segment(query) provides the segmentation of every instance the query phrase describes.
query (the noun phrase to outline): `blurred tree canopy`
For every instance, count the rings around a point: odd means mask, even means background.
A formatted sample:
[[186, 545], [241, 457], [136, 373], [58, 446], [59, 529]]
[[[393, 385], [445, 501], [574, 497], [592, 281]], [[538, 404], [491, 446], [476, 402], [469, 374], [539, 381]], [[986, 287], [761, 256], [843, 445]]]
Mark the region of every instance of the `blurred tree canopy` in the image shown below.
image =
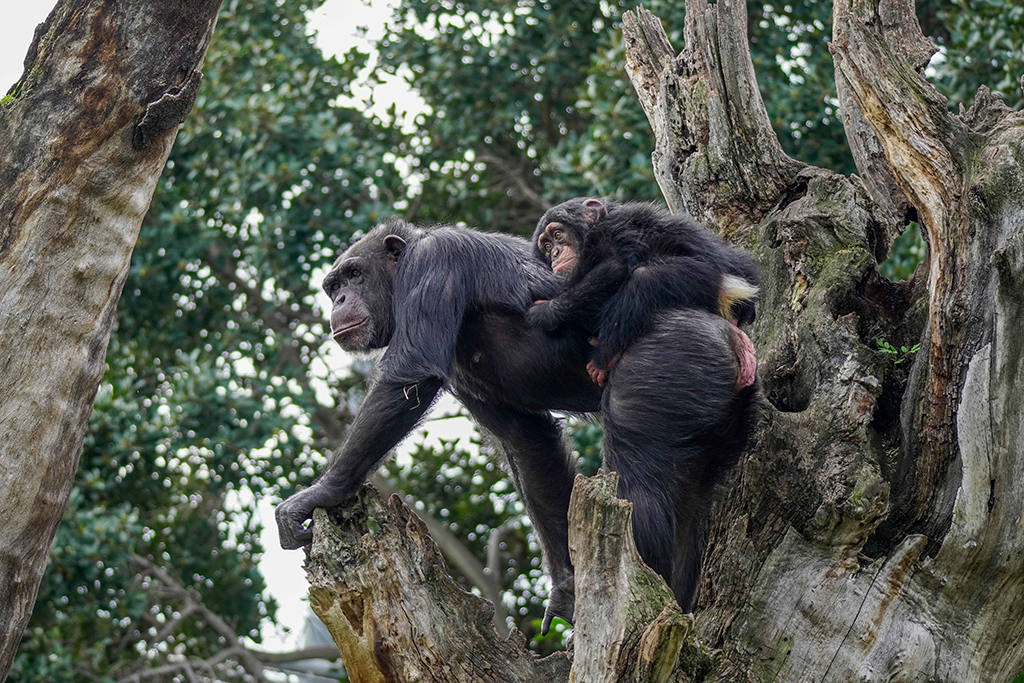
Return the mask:
[[[275, 608], [256, 566], [261, 550], [255, 500], [283, 496], [311, 479], [359, 402], [366, 363], [345, 373], [324, 363], [326, 331], [316, 300], [317, 274], [355, 236], [389, 213], [423, 224], [459, 221], [488, 229], [528, 233], [547, 205], [581, 193], [654, 200], [660, 197], [651, 169], [652, 140], [642, 110], [622, 70], [623, 46], [618, 24], [623, 7], [611, 2], [401, 0], [374, 56], [351, 50], [340, 59], [324, 58], [306, 22], [317, 2], [227, 0], [220, 19], [196, 107], [178, 137], [135, 251], [76, 483], [11, 680], [115, 680], [182, 656], [206, 660], [228, 645], [145, 567], [158, 565], [252, 643]], [[542, 611], [543, 581], [522, 507], [492, 458], [445, 443], [438, 447], [416, 444], [410, 463], [388, 465], [387, 477], [420, 501], [419, 508], [447, 524], [482, 561], [491, 530], [504, 526], [502, 582], [513, 619], [530, 635]], [[830, 2], [750, 5], [750, 31], [754, 61], [770, 117], [788, 154], [847, 174], [853, 170], [837, 108], [828, 41]], [[941, 50], [930, 71], [953, 105], [967, 103], [982, 82], [1001, 89], [1011, 106], [1021, 106], [1020, 75], [1024, 70], [1024, 8], [1009, 0], [919, 3], [922, 24]], [[377, 83], [382, 74], [397, 74], [424, 100], [426, 110], [372, 115], [351, 85]], [[886, 267], [889, 277], [908, 277], [925, 250], [909, 230]], [[588, 469], [599, 461], [600, 429], [584, 420], [571, 430]], [[677, 3], [655, 0], [646, 5], [677, 30], [684, 24]]]

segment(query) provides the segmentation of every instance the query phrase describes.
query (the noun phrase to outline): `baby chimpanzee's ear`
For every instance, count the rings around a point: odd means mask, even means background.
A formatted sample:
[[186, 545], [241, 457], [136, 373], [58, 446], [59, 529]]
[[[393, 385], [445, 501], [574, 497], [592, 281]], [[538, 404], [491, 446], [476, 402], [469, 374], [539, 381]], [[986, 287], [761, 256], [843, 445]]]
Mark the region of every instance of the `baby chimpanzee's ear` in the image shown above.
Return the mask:
[[600, 199], [594, 198], [588, 198], [583, 203], [583, 219], [589, 224], [594, 224], [599, 220], [607, 216], [607, 211], [605, 205]]
[[384, 243], [389, 255], [392, 260], [397, 260], [400, 254], [406, 246], [406, 241], [398, 235], [391, 234], [384, 237]]

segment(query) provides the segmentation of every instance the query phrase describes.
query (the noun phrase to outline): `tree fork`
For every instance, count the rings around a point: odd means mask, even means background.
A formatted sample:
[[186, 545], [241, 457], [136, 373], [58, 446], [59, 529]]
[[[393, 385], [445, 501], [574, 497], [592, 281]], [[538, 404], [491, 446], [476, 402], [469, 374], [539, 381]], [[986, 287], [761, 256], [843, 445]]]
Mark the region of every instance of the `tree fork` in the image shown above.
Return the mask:
[[[959, 680], [1006, 680], [1024, 667], [1023, 533], [1009, 502], [1020, 498], [1019, 472], [1024, 465], [1024, 412], [1018, 384], [1024, 373], [1024, 350], [1007, 327], [1021, 319], [1024, 266], [1024, 117], [983, 88], [971, 108], [956, 117], [920, 73], [933, 48], [919, 31], [911, 1], [836, 0], [833, 51], [844, 112], [862, 179], [786, 162], [767, 137], [744, 35], [745, 2], [688, 0], [684, 50], [677, 57], [656, 17], [642, 9], [626, 15], [627, 67], [659, 143], [653, 157], [659, 182], [672, 206], [686, 209], [757, 252], [763, 277], [762, 300], [752, 336], [758, 344], [762, 384], [768, 403], [754, 443], [727, 484], [732, 491], [715, 506], [697, 613], [697, 631], [724, 654], [716, 674], [726, 678], [838, 680], [888, 678]], [[876, 267], [904, 220], [916, 213], [931, 246], [927, 283], [887, 283]], [[875, 340], [923, 339], [908, 378], [873, 349]], [[881, 396], [902, 396], [902, 426], [883, 413]]]
[[592, 478], [577, 477], [570, 507], [570, 547], [577, 574], [576, 625], [571, 663], [565, 652], [539, 659], [530, 653], [520, 632], [501, 637], [492, 628], [490, 603], [459, 588], [447, 573], [442, 558], [419, 518], [394, 494], [385, 502], [370, 486], [364, 486], [351, 504], [314, 514], [315, 530], [306, 565], [312, 608], [328, 628], [338, 646], [350, 678], [354, 681], [458, 680], [463, 681], [616, 681], [621, 680], [690, 681], [711, 668], [711, 654], [693, 638], [693, 618], [682, 614], [665, 582], [641, 561], [632, 539], [631, 504], [615, 497], [617, 475], [602, 472]]

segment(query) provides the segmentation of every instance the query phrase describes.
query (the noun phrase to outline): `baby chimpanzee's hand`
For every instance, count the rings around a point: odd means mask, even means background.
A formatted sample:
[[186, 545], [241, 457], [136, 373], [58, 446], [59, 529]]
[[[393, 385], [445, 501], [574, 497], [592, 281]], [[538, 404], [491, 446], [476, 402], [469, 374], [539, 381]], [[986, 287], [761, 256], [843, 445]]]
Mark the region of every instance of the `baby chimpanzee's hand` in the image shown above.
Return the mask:
[[526, 311], [525, 318], [528, 325], [548, 331], [552, 331], [560, 325], [561, 320], [556, 307], [551, 301], [545, 300], [538, 300]]

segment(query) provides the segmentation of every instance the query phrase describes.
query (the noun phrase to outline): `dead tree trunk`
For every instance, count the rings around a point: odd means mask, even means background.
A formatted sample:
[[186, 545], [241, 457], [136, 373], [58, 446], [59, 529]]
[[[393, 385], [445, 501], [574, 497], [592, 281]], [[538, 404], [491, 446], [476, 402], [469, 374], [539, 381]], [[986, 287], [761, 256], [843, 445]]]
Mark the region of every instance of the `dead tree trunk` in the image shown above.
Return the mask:
[[[1024, 525], [1022, 519], [1024, 444], [1024, 341], [1014, 335], [1024, 318], [1024, 116], [982, 87], [972, 108], [955, 116], [921, 73], [933, 49], [921, 33], [910, 0], [835, 0], [833, 52], [844, 120], [860, 173], [851, 178], [786, 157], [768, 121], [750, 58], [744, 1], [688, 0], [683, 52], [676, 54], [657, 18], [641, 9], [624, 17], [627, 68], [657, 137], [654, 159], [660, 186], [671, 208], [689, 213], [757, 253], [764, 282], [755, 330], [765, 404], [756, 439], [715, 505], [694, 623], [673, 609], [657, 582], [638, 569], [625, 513], [604, 480], [576, 486], [570, 541], [578, 575], [573, 680], [1008, 680], [1024, 667]], [[525, 660], [519, 645], [495, 644], [482, 617], [439, 586], [436, 564], [406, 563], [425, 546], [418, 526], [405, 514], [380, 524], [389, 538], [399, 522], [407, 536], [402, 548], [357, 528], [327, 554], [314, 549], [310, 565], [317, 605], [348, 660], [365, 666], [353, 680], [443, 679], [440, 663], [471, 658], [490, 667], [479, 675], [457, 668], [464, 679], [490, 680], [502, 660], [505, 680], [563, 679], [563, 664]], [[912, 219], [924, 226], [930, 257], [908, 283], [887, 282], [877, 271], [894, 239]], [[877, 350], [877, 340], [921, 349], [899, 364]], [[455, 625], [476, 625], [457, 643], [441, 639]], [[356, 552], [377, 562], [356, 568], [337, 557]], [[429, 657], [409, 664], [417, 643], [428, 643]], [[382, 583], [379, 575], [388, 565], [407, 568]]]
[[70, 491], [95, 393], [102, 374], [112, 321], [138, 231], [180, 123], [192, 107], [201, 79], [200, 69], [212, 32], [221, 0], [137, 0], [115, 3], [86, 0], [62, 0], [38, 29], [26, 60], [24, 74], [0, 106], [0, 349], [0, 680], [6, 675], [29, 618], [52, 540]]
[[[717, 505], [697, 616], [699, 636], [722, 651], [718, 675], [778, 680], [1007, 680], [1024, 667], [1024, 527], [1021, 523], [1019, 474], [1024, 468], [1024, 344], [1014, 333], [1024, 316], [1024, 118], [983, 87], [971, 108], [955, 116], [921, 73], [934, 49], [921, 33], [911, 0], [835, 0], [832, 48], [845, 123], [861, 176], [849, 178], [794, 162], [782, 153], [765, 114], [748, 51], [745, 3], [736, 0], [688, 1], [684, 50], [677, 56], [656, 18], [641, 9], [626, 20], [628, 69], [658, 138], [654, 159], [667, 199], [758, 252], [765, 284], [755, 331], [767, 408], [756, 443], [730, 482], [731, 494]], [[911, 216], [924, 226], [930, 257], [909, 284], [890, 283], [878, 275], [877, 264]], [[874, 348], [878, 338], [900, 346], [922, 345], [911, 363], [897, 364]]]

